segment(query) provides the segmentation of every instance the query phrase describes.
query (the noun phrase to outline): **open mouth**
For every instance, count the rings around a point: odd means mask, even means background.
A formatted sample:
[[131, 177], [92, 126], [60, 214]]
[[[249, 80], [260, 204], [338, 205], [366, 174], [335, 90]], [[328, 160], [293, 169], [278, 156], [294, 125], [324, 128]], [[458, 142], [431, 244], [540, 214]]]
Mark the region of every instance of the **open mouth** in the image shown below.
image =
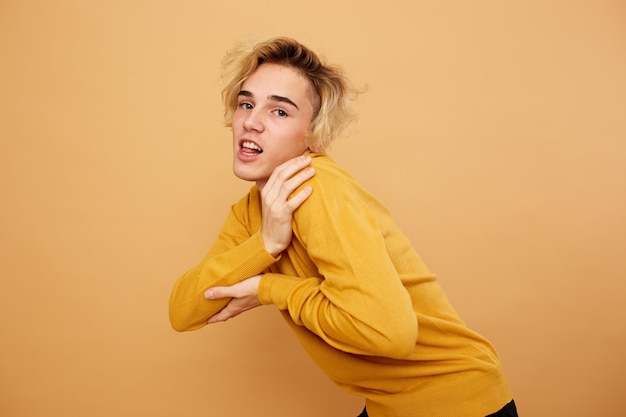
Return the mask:
[[243, 141], [241, 144], [241, 149], [243, 153], [251, 155], [254, 154], [259, 154], [263, 152], [262, 148], [257, 145], [256, 143], [249, 141]]

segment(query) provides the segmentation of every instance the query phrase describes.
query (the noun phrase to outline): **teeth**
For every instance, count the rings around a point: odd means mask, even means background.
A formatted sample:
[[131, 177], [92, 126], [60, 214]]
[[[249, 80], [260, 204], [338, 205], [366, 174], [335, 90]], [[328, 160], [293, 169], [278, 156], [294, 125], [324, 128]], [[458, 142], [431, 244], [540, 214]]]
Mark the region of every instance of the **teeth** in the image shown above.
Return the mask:
[[255, 150], [259, 152], [262, 152], [262, 149], [254, 143], [249, 141], [245, 141], [242, 143], [242, 147], [245, 148]]

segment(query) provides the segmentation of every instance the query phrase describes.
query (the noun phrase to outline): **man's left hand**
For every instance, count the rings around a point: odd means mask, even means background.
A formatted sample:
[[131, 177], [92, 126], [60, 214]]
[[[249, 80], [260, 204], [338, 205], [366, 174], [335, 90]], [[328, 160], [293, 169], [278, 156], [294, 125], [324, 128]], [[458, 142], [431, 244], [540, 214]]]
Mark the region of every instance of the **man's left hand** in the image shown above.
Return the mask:
[[207, 320], [207, 324], [225, 321], [238, 315], [241, 313], [261, 305], [258, 296], [258, 289], [261, 275], [256, 275], [231, 286], [213, 287], [204, 292], [205, 298], [210, 299], [214, 299], [231, 298], [230, 302], [221, 310]]

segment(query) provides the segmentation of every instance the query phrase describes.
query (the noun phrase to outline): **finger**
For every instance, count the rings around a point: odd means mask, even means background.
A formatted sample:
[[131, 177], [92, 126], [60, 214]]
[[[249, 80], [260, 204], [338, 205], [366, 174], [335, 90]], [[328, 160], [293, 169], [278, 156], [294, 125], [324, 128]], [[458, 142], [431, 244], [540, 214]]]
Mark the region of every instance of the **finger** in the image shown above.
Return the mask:
[[297, 174], [293, 176], [288, 180], [284, 182], [278, 191], [276, 196], [277, 200], [285, 202], [293, 192], [304, 183], [315, 175], [315, 169], [311, 167], [303, 170]]
[[276, 167], [273, 171], [264, 188], [264, 191], [269, 194], [273, 192], [278, 192], [283, 183], [290, 179], [295, 174], [307, 166], [311, 163], [311, 158], [307, 156], [298, 156], [300, 157], [293, 158]]
[[205, 298], [210, 299], [215, 299], [230, 298], [234, 297], [234, 290], [230, 287], [214, 287], [206, 290], [204, 294]]
[[214, 315], [210, 317], [207, 321], [207, 324], [209, 324], [226, 321], [231, 318], [235, 315], [231, 315], [227, 309], [228, 306], [223, 309]]
[[209, 318], [207, 321], [208, 324], [217, 322], [226, 321], [231, 318], [233, 318], [246, 311], [250, 308], [248, 307], [247, 309], [246, 305], [239, 302], [235, 299], [233, 299], [223, 308], [218, 312]]
[[314, 176], [316, 172], [313, 167], [309, 167], [300, 171], [300, 172], [290, 178], [286, 183], [289, 187], [294, 189], [301, 185], [306, 181]]
[[287, 205], [289, 209], [290, 209], [292, 213], [311, 195], [312, 191], [312, 186], [306, 186], [300, 191], [287, 201]]
[[277, 166], [275, 170], [278, 176], [283, 175], [289, 177], [298, 171], [311, 164], [312, 158], [308, 156], [297, 156], [299, 157], [292, 158]]
[[214, 323], [226, 321], [228, 319], [225, 319], [221, 318], [220, 313], [217, 313], [209, 318], [206, 322], [208, 324], [212, 324]]

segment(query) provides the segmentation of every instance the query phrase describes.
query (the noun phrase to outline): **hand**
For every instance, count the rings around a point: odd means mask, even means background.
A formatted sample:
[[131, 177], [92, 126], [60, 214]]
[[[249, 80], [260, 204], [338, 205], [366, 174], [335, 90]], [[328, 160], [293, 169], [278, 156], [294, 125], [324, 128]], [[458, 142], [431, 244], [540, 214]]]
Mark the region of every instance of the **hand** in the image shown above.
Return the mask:
[[225, 321], [238, 315], [243, 312], [251, 309], [260, 306], [261, 304], [258, 298], [258, 289], [261, 275], [257, 275], [230, 286], [209, 288], [205, 293], [205, 298], [210, 299], [214, 299], [231, 298], [228, 304], [221, 310], [207, 320], [207, 324]]
[[309, 186], [305, 187], [289, 200], [289, 196], [301, 185], [315, 174], [315, 170], [311, 168], [305, 169], [311, 162], [311, 157], [299, 156], [288, 161], [276, 167], [261, 191], [262, 205], [262, 220], [261, 235], [266, 250], [275, 257], [287, 248], [292, 238], [292, 220], [294, 211], [310, 196], [313, 189]]

